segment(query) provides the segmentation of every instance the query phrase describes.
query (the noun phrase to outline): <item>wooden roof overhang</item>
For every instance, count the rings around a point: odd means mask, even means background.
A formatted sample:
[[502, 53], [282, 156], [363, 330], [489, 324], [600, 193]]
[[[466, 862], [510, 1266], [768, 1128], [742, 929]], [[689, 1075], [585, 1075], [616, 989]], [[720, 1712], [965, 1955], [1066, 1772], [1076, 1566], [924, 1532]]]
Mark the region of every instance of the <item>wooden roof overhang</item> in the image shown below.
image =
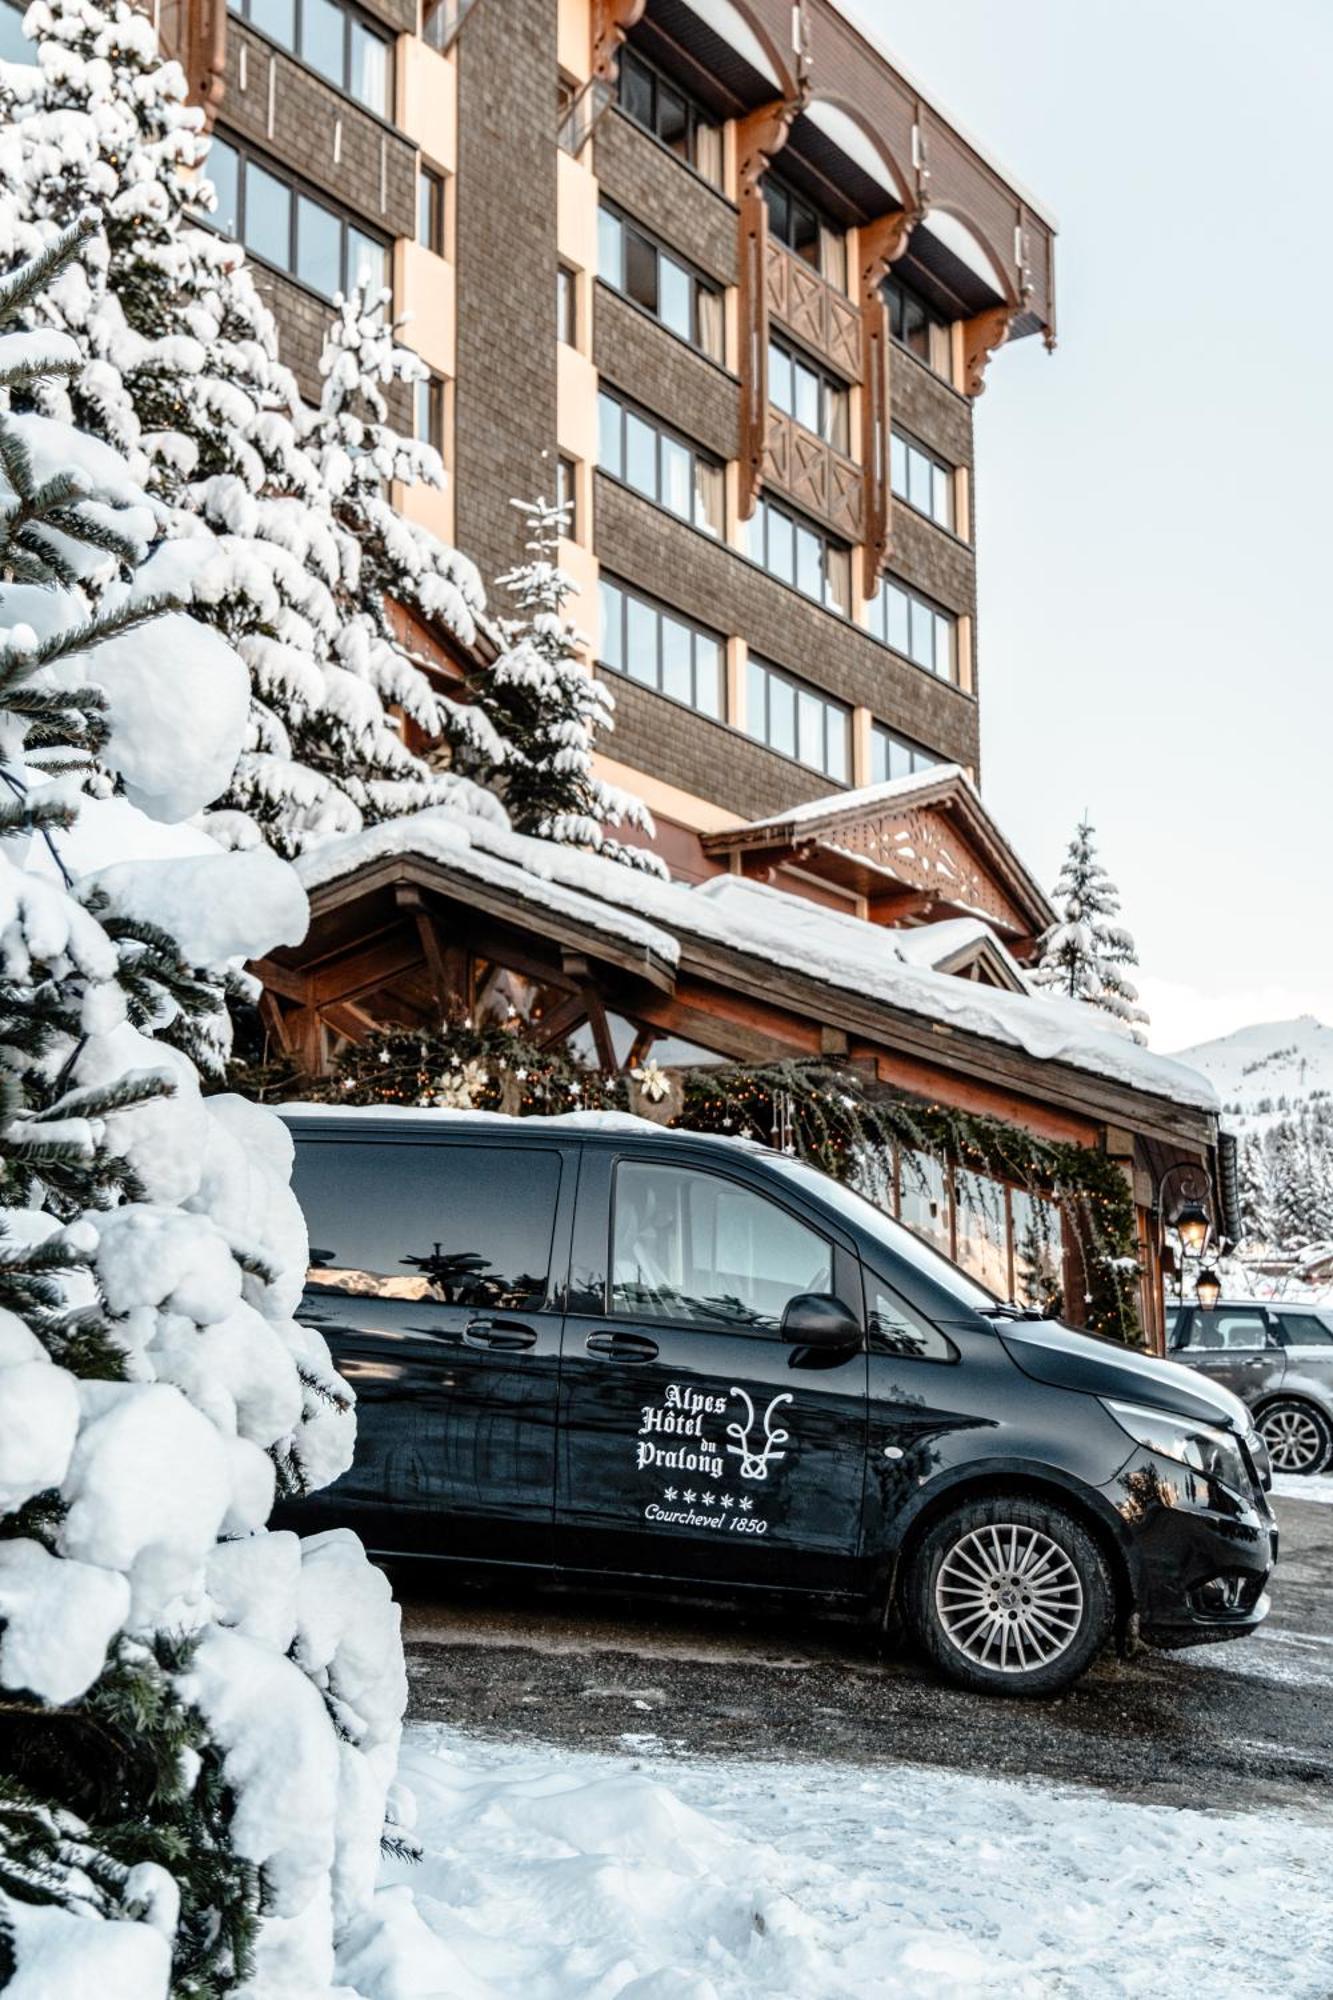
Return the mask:
[[705, 852], [749, 875], [790, 864], [866, 899], [873, 920], [895, 924], [951, 915], [983, 917], [1012, 948], [1027, 949], [1056, 918], [1043, 891], [995, 826], [969, 781], [953, 766], [910, 786], [873, 787], [851, 797], [832, 796], [822, 811], [802, 810], [702, 836]]

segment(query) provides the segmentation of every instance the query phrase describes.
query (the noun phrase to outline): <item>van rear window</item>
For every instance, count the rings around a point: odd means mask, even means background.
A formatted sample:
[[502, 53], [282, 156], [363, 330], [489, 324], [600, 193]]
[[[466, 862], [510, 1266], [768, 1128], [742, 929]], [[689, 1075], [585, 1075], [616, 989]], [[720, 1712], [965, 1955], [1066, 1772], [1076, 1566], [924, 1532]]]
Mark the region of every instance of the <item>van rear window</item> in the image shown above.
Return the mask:
[[561, 1158], [554, 1150], [311, 1139], [297, 1142], [293, 1185], [306, 1217], [310, 1240], [309, 1287], [317, 1291], [479, 1309], [538, 1310], [547, 1291]]

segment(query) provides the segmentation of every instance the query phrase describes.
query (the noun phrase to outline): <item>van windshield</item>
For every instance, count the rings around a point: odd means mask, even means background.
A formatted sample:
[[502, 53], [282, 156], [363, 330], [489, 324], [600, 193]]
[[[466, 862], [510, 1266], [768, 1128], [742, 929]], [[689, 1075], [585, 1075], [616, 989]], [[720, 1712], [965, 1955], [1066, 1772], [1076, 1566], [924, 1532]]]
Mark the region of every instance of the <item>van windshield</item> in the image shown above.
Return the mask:
[[922, 1238], [898, 1222], [858, 1192], [789, 1155], [768, 1156], [778, 1172], [842, 1214], [854, 1225], [871, 1233], [896, 1256], [971, 1311], [986, 1312], [998, 1304], [997, 1296], [965, 1273]]

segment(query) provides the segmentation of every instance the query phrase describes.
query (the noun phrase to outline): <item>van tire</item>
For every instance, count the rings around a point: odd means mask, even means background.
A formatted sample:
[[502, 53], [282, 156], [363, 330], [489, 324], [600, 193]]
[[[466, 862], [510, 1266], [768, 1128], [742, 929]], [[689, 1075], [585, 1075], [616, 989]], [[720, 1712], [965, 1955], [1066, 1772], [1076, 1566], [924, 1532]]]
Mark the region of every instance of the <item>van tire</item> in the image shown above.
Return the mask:
[[1317, 1406], [1298, 1396], [1269, 1401], [1257, 1414], [1254, 1421], [1268, 1449], [1273, 1471], [1300, 1476], [1313, 1476], [1325, 1472], [1333, 1459], [1333, 1425]]
[[1074, 1515], [1053, 1502], [994, 1495], [961, 1504], [932, 1524], [911, 1557], [901, 1593], [904, 1619], [915, 1642], [944, 1677], [975, 1691], [1013, 1696], [1048, 1696], [1062, 1691], [1081, 1675], [1111, 1637], [1115, 1616], [1115, 1591], [1107, 1561], [1093, 1536]]

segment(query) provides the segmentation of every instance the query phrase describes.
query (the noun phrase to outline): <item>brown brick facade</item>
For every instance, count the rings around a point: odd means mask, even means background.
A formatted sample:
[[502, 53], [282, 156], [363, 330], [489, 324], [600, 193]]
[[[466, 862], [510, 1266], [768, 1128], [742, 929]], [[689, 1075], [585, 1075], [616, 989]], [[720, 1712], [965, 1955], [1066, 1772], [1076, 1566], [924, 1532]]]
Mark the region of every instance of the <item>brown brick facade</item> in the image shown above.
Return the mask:
[[956, 614], [975, 615], [975, 561], [971, 549], [906, 504], [895, 499], [891, 516], [892, 539], [888, 570]]
[[724, 287], [738, 281], [738, 214], [736, 208], [657, 141], [614, 108], [603, 117], [594, 140], [594, 165], [601, 191], [668, 246], [677, 249], [699, 269]]
[[739, 449], [740, 390], [735, 378], [654, 321], [648, 314], [600, 282], [595, 288], [593, 362], [606, 385], [619, 390], [681, 431], [683, 435], [724, 459], [735, 458]]
[[608, 754], [635, 769], [649, 771], [661, 780], [747, 818], [763, 817], [798, 801], [824, 796], [836, 789], [827, 778], [765, 748], [733, 728], [705, 717], [621, 675], [608, 673], [603, 677], [617, 698], [615, 730], [605, 743]]
[[952, 465], [971, 467], [973, 460], [973, 414], [971, 401], [959, 394], [907, 349], [894, 344], [890, 352], [890, 403], [892, 419]]
[[459, 38], [459, 165], [457, 195], [458, 300], [455, 477], [457, 536], [488, 582], [520, 558], [525, 537], [521, 517], [508, 502], [553, 490], [557, 424], [555, 91], [557, 74], [556, 9], [551, 0], [489, 0], [473, 9]]

